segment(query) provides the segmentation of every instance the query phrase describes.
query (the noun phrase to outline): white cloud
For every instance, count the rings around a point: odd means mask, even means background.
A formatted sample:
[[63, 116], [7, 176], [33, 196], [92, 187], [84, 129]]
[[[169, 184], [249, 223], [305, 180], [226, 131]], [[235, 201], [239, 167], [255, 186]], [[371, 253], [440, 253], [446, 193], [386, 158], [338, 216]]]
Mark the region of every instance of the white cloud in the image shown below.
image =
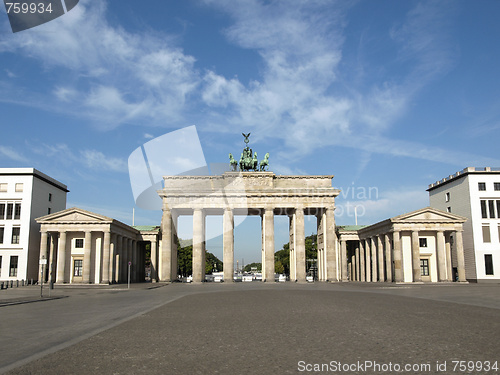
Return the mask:
[[95, 170], [108, 171], [121, 172], [125, 172], [128, 170], [127, 164], [125, 160], [119, 158], [115, 158], [107, 156], [100, 152], [95, 150], [85, 150], [81, 152], [83, 159], [83, 163], [89, 168]]
[[14, 161], [21, 162], [28, 162], [28, 159], [26, 158], [21, 154], [10, 147], [6, 146], [0, 146], [0, 155], [2, 155]]

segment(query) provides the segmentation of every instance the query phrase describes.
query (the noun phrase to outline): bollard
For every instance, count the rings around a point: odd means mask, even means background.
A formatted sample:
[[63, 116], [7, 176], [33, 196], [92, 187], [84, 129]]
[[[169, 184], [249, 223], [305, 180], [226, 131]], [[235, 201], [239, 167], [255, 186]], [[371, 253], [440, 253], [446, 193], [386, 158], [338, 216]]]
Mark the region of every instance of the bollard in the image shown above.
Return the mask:
[[0, 290], [3, 290], [4, 288], [4, 282], [0, 282]]
[[16, 288], [20, 287], [19, 286], [19, 280], [16, 280]]
[[13, 288], [13, 280], [10, 280], [10, 288]]
[[22, 284], [21, 284], [23, 288], [25, 286], [24, 281], [24, 279], [22, 279]]

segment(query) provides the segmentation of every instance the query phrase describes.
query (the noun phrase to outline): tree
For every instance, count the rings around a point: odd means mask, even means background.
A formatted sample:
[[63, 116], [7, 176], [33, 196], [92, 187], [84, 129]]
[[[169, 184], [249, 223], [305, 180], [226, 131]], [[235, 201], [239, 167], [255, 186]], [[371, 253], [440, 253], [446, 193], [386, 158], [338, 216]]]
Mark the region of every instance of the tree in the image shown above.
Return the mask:
[[252, 271], [252, 268], [257, 268], [257, 271], [260, 272], [261, 272], [262, 268], [262, 263], [255, 263], [255, 262], [246, 265], [243, 270], [244, 272], [248, 272]]
[[206, 252], [206, 261], [205, 270], [206, 274], [210, 274], [214, 271], [218, 272], [223, 270], [223, 262], [219, 259], [213, 254], [207, 251]]
[[[283, 248], [275, 253], [275, 273], [281, 273], [290, 274], [290, 252], [289, 243], [283, 244]], [[317, 259], [317, 235], [313, 234], [305, 238], [305, 251], [306, 259]], [[278, 271], [278, 266], [280, 270], [282, 265], [283, 269], [283, 272]]]

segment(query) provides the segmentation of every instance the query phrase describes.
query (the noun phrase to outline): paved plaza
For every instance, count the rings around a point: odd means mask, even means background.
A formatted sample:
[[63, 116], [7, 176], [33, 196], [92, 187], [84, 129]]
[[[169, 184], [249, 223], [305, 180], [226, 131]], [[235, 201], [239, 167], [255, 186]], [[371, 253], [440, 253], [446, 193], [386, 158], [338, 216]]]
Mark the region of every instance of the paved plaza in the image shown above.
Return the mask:
[[[121, 285], [103, 288], [57, 288], [51, 291], [51, 297], [61, 297], [37, 302], [40, 290], [34, 286], [0, 291], [0, 373], [17, 374], [283, 374], [308, 373], [375, 373], [413, 373], [461, 373], [458, 361], [475, 361], [476, 368], [471, 373], [499, 373], [494, 371], [484, 372], [485, 361], [500, 361], [500, 344], [497, 336], [500, 331], [500, 284], [399, 285], [387, 283], [300, 284], [290, 283], [255, 283], [224, 284], [136, 284], [129, 290]], [[30, 303], [6, 304], [25, 300]]]

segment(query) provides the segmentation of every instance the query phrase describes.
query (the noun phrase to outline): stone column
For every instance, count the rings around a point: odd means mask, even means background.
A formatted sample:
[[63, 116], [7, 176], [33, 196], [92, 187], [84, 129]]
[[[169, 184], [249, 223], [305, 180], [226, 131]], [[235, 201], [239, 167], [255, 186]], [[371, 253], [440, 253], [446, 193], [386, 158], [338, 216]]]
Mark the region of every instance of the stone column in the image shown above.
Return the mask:
[[411, 238], [412, 260], [412, 266], [413, 282], [421, 282], [421, 278], [420, 257], [419, 236], [419, 232], [417, 231], [412, 231], [411, 234]]
[[384, 234], [385, 250], [385, 254], [386, 276], [386, 280], [390, 282], [392, 282], [393, 279], [392, 274], [392, 269], [391, 250], [391, 246], [390, 239], [388, 234]]
[[150, 242], [151, 252], [151, 274], [150, 276], [153, 283], [158, 281], [157, 269], [158, 263], [157, 256], [158, 258], [157, 249], [157, 243], [156, 239], [152, 239]]
[[404, 282], [404, 272], [402, 260], [401, 231], [393, 231], [393, 252], [394, 266], [395, 282]]
[[370, 239], [371, 243], [371, 247], [372, 265], [372, 282], [376, 282], [377, 280], [378, 269], [377, 268], [377, 249], [375, 237], [371, 237]]
[[234, 268], [234, 216], [233, 212], [231, 208], [225, 208], [223, 216], [223, 268], [224, 282], [233, 282]]
[[51, 233], [50, 236], [50, 245], [49, 266], [49, 275], [48, 282], [54, 282], [55, 271], [54, 269], [56, 265], [55, 262], [55, 255], [56, 237], [55, 233]]
[[305, 242], [304, 212], [304, 210], [301, 206], [295, 209], [295, 250], [294, 248], [295, 255], [296, 281], [301, 282], [306, 282], [306, 265]]
[[341, 278], [343, 282], [348, 281], [347, 274], [347, 249], [346, 242], [347, 241], [343, 240], [341, 242], [341, 257], [342, 269], [342, 273]]
[[262, 277], [263, 281], [274, 282], [274, 273], [275, 269], [274, 258], [274, 213], [273, 208], [265, 208], [262, 220], [262, 235], [264, 248], [263, 257], [263, 262], [262, 269], [263, 273]]
[[[41, 231], [40, 250], [40, 254], [39, 258], [40, 260], [44, 259], [47, 260], [47, 245], [48, 235], [47, 231]], [[39, 282], [43, 281], [42, 280], [42, 276], [44, 277], [45, 275], [46, 265], [40, 265], [39, 268]], [[43, 275], [42, 274], [42, 269], [44, 270]]]
[[66, 266], [66, 233], [67, 232], [63, 231], [59, 233], [58, 250], [57, 274], [56, 283], [63, 283], [65, 282]]
[[372, 257], [371, 244], [371, 240], [372, 239], [369, 238], [365, 239], [365, 243], [366, 263], [366, 279], [367, 283], [372, 281], [371, 269]]
[[445, 246], [446, 250], [447, 266], [447, 281], [453, 281], [453, 269], [452, 271], [453, 266], [452, 261], [451, 242], [450, 233], [445, 233]]
[[114, 278], [115, 283], [117, 283], [121, 282], [121, 260], [122, 254], [123, 238], [121, 235], [117, 235], [117, 239], [115, 251], [115, 259], [113, 260], [115, 265]]
[[114, 282], [115, 278], [115, 260], [117, 244], [117, 235], [112, 233], [110, 241], [109, 262], [109, 283], [111, 284]]
[[457, 257], [457, 267], [459, 282], [466, 282], [465, 263], [463, 244], [463, 238], [462, 231], [460, 230], [455, 232], [455, 242]]
[[110, 260], [110, 231], [104, 231], [103, 249], [102, 254], [103, 252], [103, 260], [102, 279], [102, 283], [105, 284], [109, 284], [110, 282], [109, 272]]
[[385, 266], [384, 259], [384, 250], [383, 246], [382, 237], [384, 235], [379, 235], [377, 236], [376, 237], [377, 241], [378, 257], [378, 281], [383, 282], [385, 281], [385, 274], [384, 270]]
[[338, 281], [337, 270], [337, 250], [336, 252], [337, 239], [335, 229], [334, 207], [330, 207], [326, 209], [325, 216], [326, 222], [324, 228], [325, 228], [324, 233], [324, 246], [326, 258], [326, 280], [331, 282]]
[[91, 247], [92, 243], [91, 238], [92, 232], [90, 231], [85, 231], [84, 248], [83, 270], [83, 283], [89, 283], [91, 282], [90, 278], [91, 270]]
[[195, 209], [193, 215], [193, 254], [192, 258], [193, 282], [204, 282], [205, 278], [205, 266], [203, 253], [204, 231], [204, 213], [202, 209]]
[[174, 210], [172, 210], [172, 234], [171, 238], [172, 240], [171, 271], [171, 280], [176, 280], [178, 277], [178, 252], [176, 240], [178, 220], [178, 213]]
[[365, 282], [366, 281], [366, 277], [365, 258], [365, 242], [364, 240], [360, 240], [360, 253], [359, 272], [359, 281]]
[[360, 252], [359, 245], [357, 248], [356, 246], [354, 258], [355, 260], [354, 277], [354, 281], [360, 281], [360, 268], [359, 264], [360, 260]]
[[445, 244], [445, 239], [443, 230], [438, 230], [436, 233], [436, 250], [438, 270], [438, 281], [446, 281], [447, 279], [446, 263]]
[[290, 261], [290, 281], [296, 281], [296, 270], [295, 247], [295, 213], [293, 213], [293, 214], [289, 216], [289, 239]]
[[324, 224], [323, 217], [323, 209], [318, 209], [318, 212], [316, 216], [317, 222], [317, 238], [318, 270], [318, 277], [319, 281], [326, 281], [325, 274], [325, 262], [324, 241], [324, 237], [323, 232], [324, 234], [323, 225]]
[[[161, 226], [162, 231], [161, 248], [161, 262], [159, 268], [160, 273], [159, 277], [161, 281], [171, 281], [172, 255], [172, 216], [171, 212], [166, 203], [163, 203], [163, 210]], [[193, 255], [194, 253], [194, 236], [193, 238]], [[193, 232], [195, 231], [195, 227], [193, 227]]]

